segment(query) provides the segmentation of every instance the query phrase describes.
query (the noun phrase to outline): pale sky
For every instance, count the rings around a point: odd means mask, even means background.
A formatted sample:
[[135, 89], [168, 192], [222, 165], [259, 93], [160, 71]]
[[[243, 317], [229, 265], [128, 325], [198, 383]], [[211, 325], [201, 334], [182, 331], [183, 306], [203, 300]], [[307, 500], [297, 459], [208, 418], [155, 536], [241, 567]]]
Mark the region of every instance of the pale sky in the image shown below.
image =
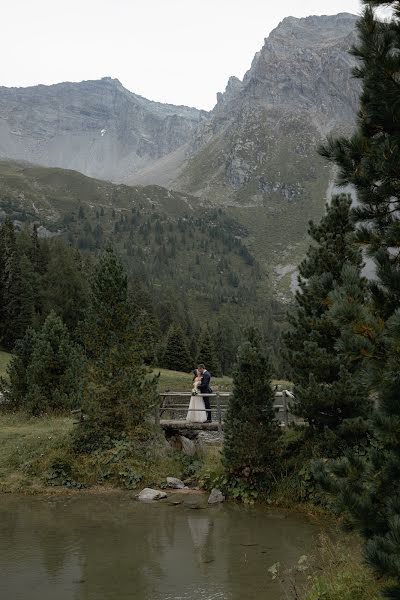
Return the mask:
[[0, 86], [23, 86], [100, 78], [106, 76], [118, 78], [126, 88], [149, 99], [210, 109], [214, 106], [217, 92], [223, 91], [230, 75], [242, 78], [256, 52], [262, 47], [264, 38], [286, 16], [307, 16], [313, 14], [359, 13], [361, 4], [358, 0], [99, 0], [1, 0], [1, 22], [0, 51], [1, 61]]

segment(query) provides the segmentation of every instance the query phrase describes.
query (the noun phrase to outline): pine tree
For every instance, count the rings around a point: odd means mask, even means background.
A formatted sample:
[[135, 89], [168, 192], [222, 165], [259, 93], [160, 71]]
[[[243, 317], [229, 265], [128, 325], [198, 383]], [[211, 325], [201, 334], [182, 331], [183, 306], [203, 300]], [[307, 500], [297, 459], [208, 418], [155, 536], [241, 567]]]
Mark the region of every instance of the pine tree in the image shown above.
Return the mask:
[[79, 400], [82, 377], [82, 358], [80, 348], [71, 341], [66, 327], [55, 314], [51, 312], [39, 332], [28, 329], [23, 338], [17, 341], [12, 359], [8, 368], [9, 383], [3, 382], [3, 389], [12, 409], [22, 409], [34, 415], [38, 415], [50, 411], [64, 412], [72, 408]]
[[163, 366], [168, 369], [178, 371], [182, 371], [187, 372], [193, 369], [193, 360], [190, 355], [184, 333], [181, 327], [177, 325], [172, 325], [168, 333], [163, 358]]
[[[352, 52], [359, 62], [359, 66], [354, 70], [355, 77], [361, 79], [363, 86], [357, 128], [352, 138], [331, 138], [320, 150], [321, 154], [336, 165], [339, 169], [338, 184], [352, 184], [356, 190], [358, 205], [354, 210], [357, 221], [365, 226], [360, 227], [358, 237], [360, 242], [367, 245], [368, 254], [376, 260], [379, 283], [373, 287], [377, 305], [386, 319], [400, 304], [400, 265], [398, 259], [400, 244], [400, 222], [398, 218], [400, 199], [399, 169], [400, 107], [400, 82], [398, 73], [400, 68], [399, 43], [400, 10], [398, 1], [384, 2], [380, 0], [364, 1], [365, 7], [362, 18], [358, 21], [359, 42]], [[373, 6], [391, 5], [395, 16], [388, 22], [381, 22], [374, 15]]]
[[255, 332], [250, 332], [247, 341], [239, 348], [233, 381], [233, 394], [230, 401], [224, 424], [224, 446], [223, 451], [224, 465], [232, 487], [235, 487], [235, 481], [240, 482], [239, 489], [243, 486], [245, 490], [267, 489], [276, 475], [278, 457], [277, 440], [280, 434], [273, 407], [274, 395], [271, 384], [271, 368], [260, 339]]
[[204, 364], [212, 376], [218, 377], [222, 375], [221, 367], [219, 363], [218, 356], [215, 347], [213, 339], [207, 326], [202, 331], [200, 335], [199, 342], [199, 351], [197, 360], [198, 364]]
[[29, 292], [24, 285], [24, 281], [21, 274], [20, 259], [18, 252], [14, 227], [13, 222], [7, 217], [1, 229], [1, 248], [3, 257], [1, 269], [2, 280], [0, 285], [1, 289], [2, 303], [0, 342], [6, 349], [11, 350], [17, 340], [24, 336], [27, 326], [31, 325], [32, 313], [31, 299]]
[[7, 368], [7, 380], [4, 379], [0, 380], [0, 388], [7, 401], [7, 405], [13, 410], [20, 410], [24, 408], [25, 404], [25, 399], [29, 390], [29, 386], [27, 378], [27, 371], [30, 363], [33, 350], [36, 342], [37, 332], [30, 328], [26, 332], [23, 338], [19, 339], [16, 343], [13, 352], [12, 358]]
[[24, 407], [33, 414], [38, 414], [49, 411], [56, 411], [63, 412], [77, 406], [80, 402], [83, 374], [82, 366], [83, 362], [81, 350], [71, 339], [66, 326], [59, 317], [52, 311], [47, 317], [41, 329], [36, 336], [26, 375], [28, 389], [24, 402]]
[[[371, 445], [366, 455], [351, 453], [328, 467], [320, 464], [315, 470], [324, 487], [335, 494], [338, 509], [365, 539], [365, 559], [378, 574], [393, 578], [394, 584], [384, 593], [387, 598], [400, 598], [400, 344], [400, 264], [398, 259], [400, 247], [400, 223], [398, 216], [400, 205], [400, 51], [400, 2], [367, 1], [358, 26], [360, 40], [353, 52], [360, 64], [354, 74], [362, 80], [363, 89], [356, 133], [350, 138], [330, 139], [321, 153], [339, 167], [339, 183], [350, 183], [355, 187], [359, 204], [355, 210], [356, 219], [361, 224], [358, 237], [377, 264], [377, 280], [371, 284], [372, 302], [365, 306], [358, 302], [354, 315], [349, 320], [354, 325], [346, 330], [347, 349], [353, 344], [353, 354], [363, 354], [368, 371], [372, 368], [380, 376], [377, 380], [377, 409], [372, 416]], [[394, 14], [389, 21], [382, 22], [377, 19], [373, 7], [390, 4]]]
[[338, 351], [337, 346], [341, 336], [341, 328], [331, 316], [329, 310], [332, 303], [330, 293], [341, 284], [344, 265], [352, 265], [359, 275], [362, 265], [361, 254], [354, 242], [354, 227], [350, 219], [351, 201], [347, 196], [336, 196], [332, 201], [319, 225], [310, 224], [309, 234], [313, 242], [300, 266], [299, 290], [296, 294], [296, 304], [294, 312], [289, 317], [290, 326], [285, 335], [285, 345], [292, 378], [295, 385], [296, 412], [308, 422], [312, 429], [322, 432], [326, 427], [332, 430], [338, 431], [346, 419], [366, 416], [368, 409], [365, 391], [358, 376], [358, 365], [349, 365]]
[[59, 240], [54, 240], [51, 245], [51, 253], [44, 274], [41, 279], [42, 285], [42, 293], [43, 313], [48, 314], [52, 309], [61, 317], [71, 333], [75, 333], [79, 323], [84, 320], [88, 302], [89, 289], [88, 282], [88, 270], [81, 254], [78, 250], [69, 247]]
[[122, 264], [111, 248], [108, 248], [100, 258], [91, 283], [91, 299], [84, 331], [84, 340], [89, 363], [87, 380], [84, 391], [83, 407], [88, 417], [76, 432], [75, 447], [78, 451], [87, 451], [112, 445], [113, 441], [134, 434], [135, 429], [139, 426], [144, 429], [150, 408], [157, 400], [155, 381], [146, 377], [146, 371], [143, 365], [143, 349], [136, 335], [132, 308], [128, 300], [127, 277]]

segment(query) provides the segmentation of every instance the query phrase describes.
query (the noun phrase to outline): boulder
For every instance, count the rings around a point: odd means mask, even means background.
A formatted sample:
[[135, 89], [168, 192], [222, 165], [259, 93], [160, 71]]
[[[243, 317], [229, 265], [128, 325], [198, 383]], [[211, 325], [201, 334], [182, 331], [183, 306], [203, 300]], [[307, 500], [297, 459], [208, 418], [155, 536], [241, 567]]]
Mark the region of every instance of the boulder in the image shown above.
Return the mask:
[[186, 487], [184, 483], [184, 482], [177, 478], [173, 477], [167, 477], [167, 487], [175, 489], [182, 489]]
[[167, 494], [164, 492], [157, 490], [156, 490], [149, 488], [145, 488], [138, 494], [137, 499], [141, 501], [152, 501], [167, 498]]
[[188, 438], [184, 436], [180, 436], [180, 440], [182, 445], [182, 452], [187, 455], [190, 456], [194, 456], [196, 453], [196, 446], [194, 442]]
[[208, 499], [208, 504], [217, 504], [221, 503], [225, 501], [225, 497], [219, 489], [213, 488]]

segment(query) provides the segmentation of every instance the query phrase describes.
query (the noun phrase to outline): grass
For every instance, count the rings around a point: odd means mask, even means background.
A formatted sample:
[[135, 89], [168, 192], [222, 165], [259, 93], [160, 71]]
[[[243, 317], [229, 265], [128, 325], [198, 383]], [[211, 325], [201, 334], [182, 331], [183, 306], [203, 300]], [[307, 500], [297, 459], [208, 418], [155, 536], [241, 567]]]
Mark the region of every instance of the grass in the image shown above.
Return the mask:
[[[152, 374], [156, 375], [160, 374], [158, 385], [158, 389], [160, 392], [167, 391], [190, 391], [192, 387], [192, 375], [188, 373], [158, 368], [152, 369]], [[222, 377], [212, 377], [211, 385], [214, 391], [220, 390], [225, 391], [232, 391], [233, 382], [232, 377], [224, 376]], [[292, 388], [292, 383], [286, 380], [274, 380], [271, 383], [280, 385], [285, 388], [291, 390]]]
[[6, 377], [7, 373], [6, 371], [7, 367], [8, 364], [11, 358], [11, 354], [8, 353], [3, 351], [0, 351], [0, 377]]
[[86, 454], [78, 454], [73, 451], [71, 434], [75, 426], [71, 418], [63, 416], [43, 416], [39, 418], [33, 418], [21, 413], [9, 414], [0, 412], [0, 493], [62, 493], [70, 489], [91, 488], [100, 489], [135, 489], [139, 487], [159, 487], [165, 481], [167, 476], [181, 477], [183, 473], [183, 465], [180, 454], [169, 449], [160, 431], [152, 426], [144, 426], [132, 444], [127, 440], [117, 442], [110, 449]]
[[[192, 375], [188, 373], [166, 370], [167, 369], [154, 368], [151, 372], [155, 375], [161, 374], [160, 375], [158, 383], [158, 388], [160, 392], [167, 391], [190, 391], [192, 388]], [[223, 377], [213, 377], [211, 384], [214, 390], [232, 390], [232, 378], [225, 376]]]
[[318, 548], [319, 555], [318, 559], [319, 569], [324, 573], [320, 575], [311, 575], [309, 588], [305, 595], [303, 600], [381, 600], [384, 582], [377, 580], [370, 569], [363, 564], [361, 556], [361, 546], [359, 540], [353, 536], [334, 542], [322, 534], [319, 541]]
[[65, 449], [68, 444], [69, 434], [73, 426], [72, 419], [64, 417], [52, 417], [30, 418], [20, 414], [0, 414], [0, 491], [14, 492], [29, 488], [33, 491], [39, 486], [37, 479], [38, 474], [37, 469], [40, 462], [45, 469], [45, 463], [56, 453]]

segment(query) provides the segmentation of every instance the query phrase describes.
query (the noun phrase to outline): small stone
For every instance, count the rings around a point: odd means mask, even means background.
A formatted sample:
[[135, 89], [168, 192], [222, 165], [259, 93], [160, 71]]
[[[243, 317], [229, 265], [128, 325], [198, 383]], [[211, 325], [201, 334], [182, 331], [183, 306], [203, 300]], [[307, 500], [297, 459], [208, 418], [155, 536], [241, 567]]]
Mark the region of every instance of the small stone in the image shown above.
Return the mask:
[[138, 494], [137, 499], [140, 501], [152, 501], [167, 498], [167, 494], [164, 492], [157, 490], [156, 490], [149, 488], [145, 488]]
[[185, 484], [180, 479], [172, 477], [167, 477], [167, 487], [175, 489], [181, 489], [185, 488]]
[[216, 504], [221, 503], [225, 501], [225, 497], [219, 489], [213, 488], [208, 499], [208, 504]]

